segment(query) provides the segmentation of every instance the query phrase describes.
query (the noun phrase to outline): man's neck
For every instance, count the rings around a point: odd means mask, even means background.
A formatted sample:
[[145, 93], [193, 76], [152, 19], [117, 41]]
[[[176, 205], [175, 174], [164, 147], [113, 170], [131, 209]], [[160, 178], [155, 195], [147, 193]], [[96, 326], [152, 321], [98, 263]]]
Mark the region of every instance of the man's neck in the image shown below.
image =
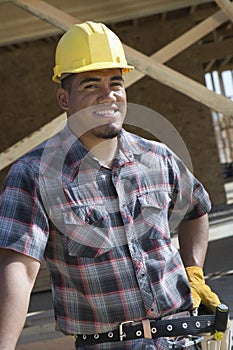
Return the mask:
[[99, 161], [101, 165], [105, 167], [110, 168], [112, 167], [113, 161], [118, 151], [118, 138], [116, 137], [112, 139], [110, 139], [102, 140], [93, 146], [91, 147], [86, 145], [93, 157], [94, 157]]

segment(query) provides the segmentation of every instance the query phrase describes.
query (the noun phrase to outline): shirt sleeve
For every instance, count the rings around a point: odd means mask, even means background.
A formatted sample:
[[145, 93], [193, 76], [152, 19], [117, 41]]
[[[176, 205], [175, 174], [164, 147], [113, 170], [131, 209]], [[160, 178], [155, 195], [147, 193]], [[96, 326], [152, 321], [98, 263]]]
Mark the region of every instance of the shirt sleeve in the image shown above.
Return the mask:
[[25, 160], [18, 160], [12, 167], [6, 179], [0, 198], [0, 247], [13, 250], [42, 261], [47, 242], [49, 232], [48, 221], [42, 202], [40, 199], [38, 184], [38, 178], [30, 165]]
[[172, 155], [170, 166], [174, 173], [173, 175], [174, 179], [174, 183], [172, 203], [171, 207], [170, 212], [173, 216], [173, 220], [175, 219], [176, 223], [186, 220], [194, 219], [202, 216], [208, 213], [211, 209], [211, 203], [209, 195], [202, 184], [191, 172], [179, 158], [174, 154]]

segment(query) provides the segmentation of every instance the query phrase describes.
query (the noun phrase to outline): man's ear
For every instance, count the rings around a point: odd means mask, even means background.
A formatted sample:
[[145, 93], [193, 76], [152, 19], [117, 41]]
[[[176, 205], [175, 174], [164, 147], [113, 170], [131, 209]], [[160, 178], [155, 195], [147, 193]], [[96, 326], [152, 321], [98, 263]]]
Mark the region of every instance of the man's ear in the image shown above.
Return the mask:
[[60, 87], [59, 87], [56, 94], [59, 105], [63, 110], [67, 111], [68, 109], [68, 93], [64, 88]]

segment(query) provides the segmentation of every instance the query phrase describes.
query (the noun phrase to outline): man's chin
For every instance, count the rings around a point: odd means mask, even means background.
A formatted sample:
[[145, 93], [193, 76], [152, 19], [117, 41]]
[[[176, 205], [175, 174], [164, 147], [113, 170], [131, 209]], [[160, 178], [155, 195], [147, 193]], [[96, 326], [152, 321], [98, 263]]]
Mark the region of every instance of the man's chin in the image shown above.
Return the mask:
[[100, 127], [94, 129], [94, 133], [97, 138], [102, 139], [112, 139], [118, 136], [120, 133], [122, 129], [122, 126], [104, 125]]

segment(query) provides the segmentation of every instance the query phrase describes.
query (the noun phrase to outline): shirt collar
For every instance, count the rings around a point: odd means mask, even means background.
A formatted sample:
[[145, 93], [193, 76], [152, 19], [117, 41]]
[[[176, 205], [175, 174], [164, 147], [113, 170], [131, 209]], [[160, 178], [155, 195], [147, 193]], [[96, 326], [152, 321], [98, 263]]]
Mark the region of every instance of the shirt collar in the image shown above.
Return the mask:
[[140, 138], [140, 144], [142, 139], [138, 136], [130, 133], [123, 129], [122, 130], [120, 136], [119, 145], [120, 143], [120, 148], [128, 158], [129, 159], [130, 159], [135, 155], [140, 155], [144, 153], [145, 153], [146, 149], [145, 147], [140, 147], [139, 140]]
[[65, 127], [60, 133], [60, 142], [62, 150], [64, 161], [63, 170], [65, 174], [71, 177], [73, 177], [75, 174], [82, 160], [87, 156], [88, 156], [88, 151], [84, 145], [79, 141], [76, 135], [72, 132], [67, 123]]
[[[76, 135], [72, 132], [67, 124], [60, 134], [61, 145], [64, 156], [64, 170], [69, 176], [74, 177], [77, 171], [82, 160], [86, 157], [87, 160], [93, 164], [91, 165], [99, 167], [98, 160], [92, 157], [90, 152], [86, 148], [78, 139]], [[130, 162], [134, 161], [134, 155], [142, 155], [145, 151], [143, 148], [139, 147], [138, 141], [136, 136], [122, 129], [120, 133], [118, 138], [119, 142], [119, 151], [115, 164], [119, 166]]]

